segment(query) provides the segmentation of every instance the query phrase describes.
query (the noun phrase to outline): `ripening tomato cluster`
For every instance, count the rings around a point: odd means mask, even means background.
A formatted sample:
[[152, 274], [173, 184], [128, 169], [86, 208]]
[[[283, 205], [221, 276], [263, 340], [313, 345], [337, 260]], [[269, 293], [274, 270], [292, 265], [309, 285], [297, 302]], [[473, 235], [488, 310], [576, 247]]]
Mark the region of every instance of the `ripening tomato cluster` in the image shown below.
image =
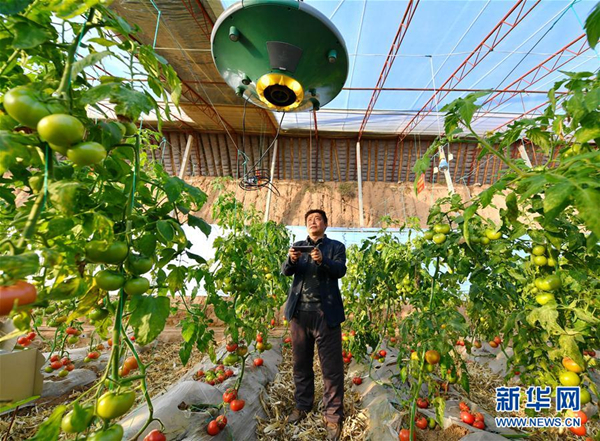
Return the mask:
[[229, 378], [235, 375], [234, 371], [231, 369], [225, 369], [225, 365], [219, 365], [205, 371], [200, 369], [193, 378], [197, 381], [202, 381], [212, 386], [222, 383]]
[[463, 422], [476, 428], [481, 430], [485, 430], [486, 424], [485, 426], [484, 416], [481, 412], [472, 413], [470, 408], [463, 400], [459, 404], [460, 414], [460, 418]]
[[54, 354], [49, 358], [50, 364], [43, 369], [47, 373], [51, 373], [60, 370], [58, 374], [59, 377], [66, 377], [69, 373], [75, 369], [75, 366], [68, 357], [63, 357], [62, 360], [58, 354]]
[[[245, 405], [245, 401], [238, 398], [238, 393], [237, 389], [233, 388], [228, 388], [223, 394], [223, 403], [228, 405], [232, 412], [237, 412], [243, 409]], [[226, 427], [227, 423], [227, 419], [225, 415], [220, 415], [214, 419], [209, 422], [206, 429], [208, 434], [212, 436], [216, 436]]]
[[[4, 96], [4, 108], [9, 115], [22, 125], [37, 131], [39, 138], [47, 142], [51, 149], [65, 156], [75, 164], [81, 166], [86, 166], [100, 163], [107, 155], [107, 151], [104, 145], [91, 139], [89, 129], [86, 134], [86, 127], [79, 119], [67, 113], [63, 105], [49, 97], [43, 96], [40, 92], [25, 86], [19, 86], [8, 91]], [[135, 124], [128, 122], [123, 123], [115, 122], [115, 130], [120, 130], [121, 138], [134, 135], [137, 131]]]
[[17, 340], [17, 344], [23, 347], [26, 347], [30, 345], [32, 341], [36, 338], [37, 334], [33, 331], [24, 336], [19, 337]]

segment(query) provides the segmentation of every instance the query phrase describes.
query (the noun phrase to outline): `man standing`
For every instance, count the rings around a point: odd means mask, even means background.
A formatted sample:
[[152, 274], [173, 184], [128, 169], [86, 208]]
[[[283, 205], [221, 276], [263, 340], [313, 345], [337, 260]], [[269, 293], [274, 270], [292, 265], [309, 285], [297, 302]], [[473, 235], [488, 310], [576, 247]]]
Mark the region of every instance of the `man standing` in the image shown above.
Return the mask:
[[[293, 370], [296, 407], [287, 420], [292, 423], [302, 420], [312, 408], [314, 399], [314, 375], [313, 368], [314, 346], [316, 340], [324, 384], [323, 400], [324, 416], [328, 439], [339, 440], [343, 417], [344, 371], [342, 353], [341, 324], [345, 319], [342, 300], [338, 282], [346, 273], [346, 258], [345, 247], [341, 242], [330, 239], [324, 234], [328, 225], [326, 213], [322, 210], [314, 209], [304, 214], [308, 233], [307, 239], [295, 243], [289, 250], [288, 257], [282, 266], [282, 273], [287, 276], [295, 276], [286, 302], [285, 315], [290, 321], [293, 357]], [[306, 251], [306, 247], [314, 247], [310, 252]], [[305, 247], [304, 251], [294, 247]]]

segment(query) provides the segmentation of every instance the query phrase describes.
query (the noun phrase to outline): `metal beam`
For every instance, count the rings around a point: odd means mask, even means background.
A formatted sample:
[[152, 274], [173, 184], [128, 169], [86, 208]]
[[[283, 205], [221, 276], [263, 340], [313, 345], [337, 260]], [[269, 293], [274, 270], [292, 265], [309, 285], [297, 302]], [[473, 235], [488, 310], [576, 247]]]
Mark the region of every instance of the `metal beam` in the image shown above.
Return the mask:
[[221, 117], [213, 106], [203, 98], [199, 94], [195, 89], [185, 82], [181, 80], [182, 88], [182, 95], [187, 99], [189, 103], [193, 105], [201, 111], [217, 124], [222, 124], [233, 134], [237, 134], [236, 130], [226, 121]]
[[[485, 37], [441, 86], [438, 90], [443, 89], [447, 89], [454, 90], [456, 85], [460, 82], [496, 48], [508, 35], [542, 0], [538, 0], [533, 2], [526, 0], [518, 0], [515, 4], [496, 25], [489, 34]], [[438, 92], [435, 92], [417, 113], [402, 130], [399, 135], [400, 139], [404, 139], [421, 121], [435, 109], [435, 102], [441, 102], [451, 91], [446, 91], [441, 94], [442, 96], [438, 98]]]
[[546, 101], [542, 103], [523, 113], [513, 118], [492, 130], [495, 132], [502, 128], [517, 120], [522, 118], [527, 115], [534, 112], [540, 108], [544, 106], [549, 104], [549, 101]]
[[[505, 89], [497, 91], [494, 95], [486, 99], [481, 108], [487, 107], [484, 111], [475, 115], [473, 122], [483, 117], [509, 100], [518, 94], [519, 92], [509, 89], [523, 89], [521, 93], [540, 93], [540, 91], [528, 91], [527, 89], [532, 86], [588, 50], [589, 50], [584, 33], [577, 38], [566, 45], [508, 85]], [[563, 56], [567, 54], [573, 55], [565, 60]]]
[[396, 56], [406, 34], [420, 0], [409, 0], [409, 2], [389, 51], [370, 101], [366, 111], [358, 133], [358, 141], [360, 141], [367, 124], [370, 116], [374, 108], [383, 86], [392, 68]]

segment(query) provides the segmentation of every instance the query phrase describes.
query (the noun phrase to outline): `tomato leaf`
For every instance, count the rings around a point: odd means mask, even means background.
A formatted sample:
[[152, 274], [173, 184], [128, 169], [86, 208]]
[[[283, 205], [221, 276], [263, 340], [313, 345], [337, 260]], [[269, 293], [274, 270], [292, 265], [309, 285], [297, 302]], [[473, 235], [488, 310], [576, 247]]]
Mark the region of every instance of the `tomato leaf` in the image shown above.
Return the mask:
[[77, 203], [80, 195], [83, 195], [84, 187], [80, 182], [74, 181], [60, 181], [56, 182], [53, 182], [48, 186], [50, 198], [56, 208], [57, 208], [65, 214], [69, 215], [74, 213], [77, 208]]
[[130, 308], [132, 312], [129, 323], [134, 330], [136, 339], [139, 344], [145, 345], [157, 338], [164, 328], [170, 312], [170, 300], [166, 297], [157, 297], [145, 295], [135, 296], [131, 302]]
[[37, 143], [34, 136], [17, 133], [12, 133], [4, 130], [0, 132], [0, 176], [10, 169], [15, 163], [16, 165], [18, 159], [22, 159], [26, 166], [31, 159], [31, 150], [26, 146], [28, 145]]
[[561, 335], [559, 338], [559, 345], [562, 351], [562, 355], [569, 357], [581, 366], [585, 365], [581, 350], [580, 350], [574, 337], [570, 335]]
[[97, 64], [104, 58], [108, 56], [115, 55], [109, 51], [104, 51], [102, 52], [97, 52], [91, 53], [74, 63], [73, 63], [71, 71], [72, 78], [75, 79], [86, 67], [93, 66]]
[[533, 309], [527, 317], [527, 321], [531, 326], [535, 326], [537, 322], [550, 334], [559, 334], [563, 333], [562, 328], [558, 325], [557, 321], [559, 314], [556, 308], [555, 302], [553, 305], [549, 304]]
[[154, 105], [152, 99], [143, 92], [136, 91], [120, 85], [117, 89], [112, 91], [111, 97], [117, 104], [115, 107], [115, 112], [119, 115], [124, 115], [135, 121], [139, 119], [142, 112], [147, 114], [154, 109]]
[[8, 255], [0, 256], [0, 272], [7, 274], [11, 279], [16, 280], [22, 279], [37, 272], [39, 268], [39, 256], [35, 253], [25, 253], [18, 255]]
[[183, 190], [184, 186], [184, 181], [177, 177], [171, 177], [164, 183], [163, 187], [169, 201], [173, 203], [177, 201], [181, 194]]
[[26, 441], [42, 441], [53, 440], [58, 439], [61, 429], [61, 421], [64, 414], [67, 408], [65, 405], [58, 405], [48, 419], [47, 419], [40, 425], [39, 429], [35, 435]]
[[15, 35], [12, 46], [17, 49], [29, 49], [40, 45], [52, 38], [52, 34], [45, 28], [36, 23], [23, 21], [15, 24], [13, 28], [13, 31]]
[[600, 3], [596, 3], [596, 4], [592, 12], [590, 13], [585, 22], [585, 28], [587, 35], [587, 39], [590, 46], [593, 50], [595, 48], [600, 38]]
[[188, 215], [188, 225], [192, 227], [196, 227], [200, 229], [207, 237], [210, 235], [212, 227], [205, 221], [203, 219], [193, 215]]
[[27, 8], [34, 0], [5, 0], [0, 3], [0, 15], [14, 15], [18, 14]]
[[543, 203], [545, 215], [547, 219], [553, 219], [569, 204], [571, 195], [573, 192], [574, 188], [568, 181], [564, 181], [548, 187], [545, 192], [545, 198]]
[[167, 277], [167, 282], [170, 292], [174, 294], [180, 291], [183, 287], [186, 273], [186, 269], [178, 266], [174, 266], [171, 271]]
[[598, 216], [598, 207], [600, 207], [600, 191], [596, 188], [589, 188], [585, 189], [581, 189], [575, 193], [575, 205], [579, 211], [579, 215], [584, 221], [589, 229], [598, 237], [600, 237], [600, 216]]
[[444, 427], [444, 418], [446, 403], [444, 398], [440, 397], [437, 397], [433, 398], [432, 403], [435, 408], [436, 420], [440, 426], [440, 427]]
[[169, 221], [165, 220], [159, 220], [157, 223], [157, 227], [158, 237], [161, 242], [165, 244], [168, 244], [172, 242], [174, 237], [174, 232], [173, 227]]

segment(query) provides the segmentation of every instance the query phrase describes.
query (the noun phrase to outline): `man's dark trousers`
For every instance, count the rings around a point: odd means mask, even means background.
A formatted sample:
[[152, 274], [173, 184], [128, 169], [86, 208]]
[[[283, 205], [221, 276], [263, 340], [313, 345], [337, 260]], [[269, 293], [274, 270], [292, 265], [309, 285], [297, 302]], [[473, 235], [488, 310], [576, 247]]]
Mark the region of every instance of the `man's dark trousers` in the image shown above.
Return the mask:
[[315, 341], [317, 344], [324, 384], [323, 401], [325, 418], [328, 422], [341, 423], [343, 418], [344, 372], [342, 353], [341, 324], [330, 328], [325, 319], [323, 311], [297, 311], [290, 322], [293, 353], [295, 392], [296, 407], [300, 410], [311, 411], [314, 400], [314, 381], [313, 362]]

